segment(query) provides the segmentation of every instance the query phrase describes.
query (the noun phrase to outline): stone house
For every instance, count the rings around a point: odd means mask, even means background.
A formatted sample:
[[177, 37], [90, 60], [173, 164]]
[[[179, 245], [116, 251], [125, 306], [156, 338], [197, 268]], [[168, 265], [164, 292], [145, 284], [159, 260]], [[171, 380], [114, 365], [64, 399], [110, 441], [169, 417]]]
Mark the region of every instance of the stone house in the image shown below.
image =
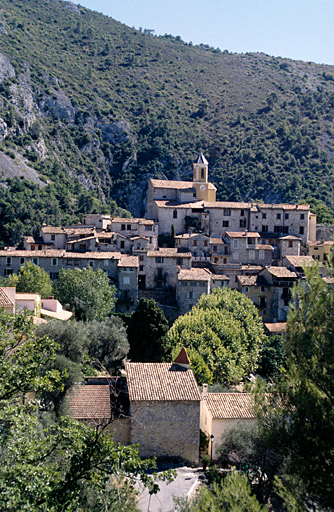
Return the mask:
[[192, 262], [206, 262], [210, 261], [211, 252], [210, 243], [210, 238], [208, 235], [201, 233], [183, 233], [185, 234], [175, 236], [175, 248], [180, 249], [186, 250], [192, 254]]
[[329, 261], [334, 248], [334, 240], [321, 240], [319, 241], [308, 241], [307, 244], [308, 254], [313, 257], [313, 259], [320, 262], [324, 262]]
[[268, 312], [265, 317], [267, 322], [284, 322], [286, 321], [289, 308], [289, 304], [291, 297], [291, 290], [298, 277], [296, 273], [291, 271], [285, 267], [273, 266], [264, 269], [258, 274], [265, 279], [270, 290], [269, 305], [268, 303], [269, 315]]
[[173, 363], [125, 363], [125, 367], [130, 405], [131, 429], [131, 444], [139, 444], [139, 455], [144, 456], [165, 456], [181, 458], [191, 464], [197, 464], [199, 459], [200, 409], [201, 396], [187, 356], [185, 349], [183, 349]]
[[176, 290], [177, 283], [178, 267], [187, 268], [191, 268], [191, 260], [192, 256], [190, 252], [178, 252], [177, 248], [161, 248], [155, 251], [147, 251], [146, 276], [146, 289], [162, 288]]
[[252, 264], [265, 266], [266, 265], [270, 265], [272, 261], [272, 257], [273, 247], [269, 245], [259, 244], [260, 235], [256, 232], [250, 232], [246, 231], [242, 232], [233, 232], [227, 231], [224, 237], [224, 241], [229, 248], [228, 253], [228, 262], [238, 262], [244, 264]]
[[177, 280], [177, 301], [179, 314], [184, 314], [190, 311], [195, 304], [197, 303], [203, 293], [210, 294], [214, 288], [229, 287], [229, 278], [225, 275], [216, 275], [206, 268], [192, 268], [190, 269], [179, 269]]
[[285, 335], [285, 334], [287, 330], [287, 323], [285, 322], [265, 322], [264, 325], [265, 331], [267, 335], [272, 336], [281, 335]]
[[292, 271], [297, 273], [298, 275], [303, 276], [304, 274], [304, 268], [313, 265], [315, 261], [312, 256], [292, 256], [288, 255], [282, 258], [282, 265]]
[[139, 264], [137, 256], [123, 254], [117, 266], [118, 273], [117, 294], [118, 292], [117, 310], [119, 312], [132, 312], [136, 307], [138, 299], [138, 272]]
[[158, 226], [157, 222], [150, 219], [138, 218], [123, 218], [113, 217], [109, 226], [108, 225], [108, 230], [125, 236], [129, 238], [134, 237], [145, 237], [149, 238], [150, 247], [153, 249], [157, 247]]
[[264, 321], [269, 320], [270, 316], [270, 310], [269, 306], [270, 302], [270, 287], [266, 281], [262, 276], [256, 275], [238, 275], [237, 277], [238, 291], [246, 295], [253, 303], [258, 309], [259, 313], [262, 317]]
[[9, 313], [14, 314], [15, 314], [15, 296], [16, 292], [15, 287], [0, 287], [0, 310], [3, 309]]
[[279, 260], [284, 258], [284, 256], [299, 256], [301, 253], [301, 246], [302, 240], [298, 237], [291, 235], [285, 235], [287, 236], [280, 237], [277, 241], [275, 254], [275, 258]]
[[[209, 440], [208, 452], [211, 456], [211, 442], [212, 444], [212, 460], [219, 458], [219, 447], [222, 443], [222, 436], [238, 424], [247, 425], [253, 425], [256, 421], [255, 415], [253, 410], [252, 393], [207, 393], [207, 385], [203, 385], [203, 390], [201, 404], [201, 415], [200, 428], [207, 436]], [[210, 443], [211, 435], [213, 438]]]
[[103, 231], [107, 229], [111, 222], [111, 216], [106, 214], [86, 214], [83, 218], [83, 222], [82, 220], [83, 225], [87, 226], [94, 227], [98, 230], [102, 230]]

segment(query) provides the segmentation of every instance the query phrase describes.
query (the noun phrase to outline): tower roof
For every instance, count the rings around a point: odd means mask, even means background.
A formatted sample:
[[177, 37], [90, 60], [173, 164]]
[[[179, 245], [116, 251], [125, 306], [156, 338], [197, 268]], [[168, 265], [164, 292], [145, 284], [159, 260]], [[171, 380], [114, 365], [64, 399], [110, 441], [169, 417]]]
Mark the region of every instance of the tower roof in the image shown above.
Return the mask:
[[204, 153], [201, 153], [198, 158], [197, 162], [195, 163], [199, 164], [203, 164], [208, 165], [208, 161], [207, 160], [203, 154]]
[[178, 355], [174, 361], [174, 364], [187, 365], [190, 367], [190, 361], [185, 348], [183, 347]]

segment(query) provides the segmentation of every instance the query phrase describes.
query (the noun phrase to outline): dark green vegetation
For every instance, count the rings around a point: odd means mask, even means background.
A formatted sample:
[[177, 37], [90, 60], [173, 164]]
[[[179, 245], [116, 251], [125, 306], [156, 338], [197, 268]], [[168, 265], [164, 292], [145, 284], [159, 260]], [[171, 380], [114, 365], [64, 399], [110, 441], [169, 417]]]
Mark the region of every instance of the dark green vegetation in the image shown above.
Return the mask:
[[134, 488], [135, 482], [139, 477], [152, 493], [157, 491], [154, 475], [150, 476], [146, 471], [154, 466], [154, 462], [140, 459], [136, 447], [116, 445], [107, 429], [100, 426], [95, 428], [73, 420], [67, 416], [55, 417], [45, 402], [39, 400], [44, 393], [61, 392], [65, 375], [55, 368], [57, 345], [47, 337], [35, 337], [32, 321], [25, 315], [13, 316], [1, 311], [0, 316], [0, 461], [0, 510], [11, 512], [20, 510], [56, 512], [99, 511], [103, 510], [132, 512], [137, 510]]
[[179, 317], [168, 332], [167, 341], [176, 356], [182, 347], [186, 346], [196, 379], [199, 384], [206, 383], [236, 383], [243, 379], [257, 368], [260, 350], [266, 339], [263, 329], [263, 324], [254, 305], [250, 299], [237, 291], [224, 288], [218, 288], [210, 295], [203, 294], [198, 302], [188, 314]]
[[15, 286], [17, 292], [28, 293], [38, 293], [43, 298], [48, 298], [52, 292], [52, 283], [48, 273], [44, 271], [41, 267], [30, 262], [28, 262], [21, 266], [17, 276], [16, 274], [10, 275], [7, 281], [3, 280], [4, 286]]
[[[76, 222], [83, 212], [102, 212], [123, 213], [117, 205], [137, 215], [141, 213], [148, 176], [190, 179], [192, 161], [201, 149], [210, 161], [210, 179], [218, 186], [218, 199], [281, 201], [298, 201], [313, 198], [322, 220], [333, 222], [334, 200], [333, 194], [334, 152], [333, 137], [334, 67], [300, 62], [258, 54], [232, 54], [208, 47], [184, 44], [179, 37], [157, 37], [130, 28], [102, 15], [55, 0], [0, 0], [0, 52], [9, 58], [0, 62], [0, 120], [1, 151], [7, 156], [6, 165], [1, 162], [2, 180], [7, 185], [0, 190], [0, 238], [6, 243], [17, 243], [24, 233], [31, 232], [44, 221], [55, 224]], [[11, 178], [21, 154], [47, 185], [43, 188], [22, 178]]]

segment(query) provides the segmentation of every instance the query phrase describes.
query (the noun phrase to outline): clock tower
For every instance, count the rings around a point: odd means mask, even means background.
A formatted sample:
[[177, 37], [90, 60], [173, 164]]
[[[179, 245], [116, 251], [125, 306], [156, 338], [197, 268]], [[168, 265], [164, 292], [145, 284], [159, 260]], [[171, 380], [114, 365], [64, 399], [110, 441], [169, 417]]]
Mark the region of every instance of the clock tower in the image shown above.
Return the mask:
[[196, 161], [193, 165], [193, 183], [196, 190], [196, 200], [212, 201], [216, 201], [216, 188], [212, 184], [208, 182], [208, 162], [202, 152]]

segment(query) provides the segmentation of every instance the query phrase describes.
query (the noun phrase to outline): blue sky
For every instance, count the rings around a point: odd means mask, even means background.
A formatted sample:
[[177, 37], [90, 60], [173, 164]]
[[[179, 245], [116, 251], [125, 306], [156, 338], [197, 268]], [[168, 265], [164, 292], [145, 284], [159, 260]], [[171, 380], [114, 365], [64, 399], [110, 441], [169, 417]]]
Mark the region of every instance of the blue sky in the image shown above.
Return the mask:
[[105, 14], [132, 27], [154, 29], [156, 34], [167, 34], [178, 35], [187, 42], [202, 43], [239, 53], [260, 51], [272, 55], [334, 65], [334, 0], [83, 0], [74, 2]]

